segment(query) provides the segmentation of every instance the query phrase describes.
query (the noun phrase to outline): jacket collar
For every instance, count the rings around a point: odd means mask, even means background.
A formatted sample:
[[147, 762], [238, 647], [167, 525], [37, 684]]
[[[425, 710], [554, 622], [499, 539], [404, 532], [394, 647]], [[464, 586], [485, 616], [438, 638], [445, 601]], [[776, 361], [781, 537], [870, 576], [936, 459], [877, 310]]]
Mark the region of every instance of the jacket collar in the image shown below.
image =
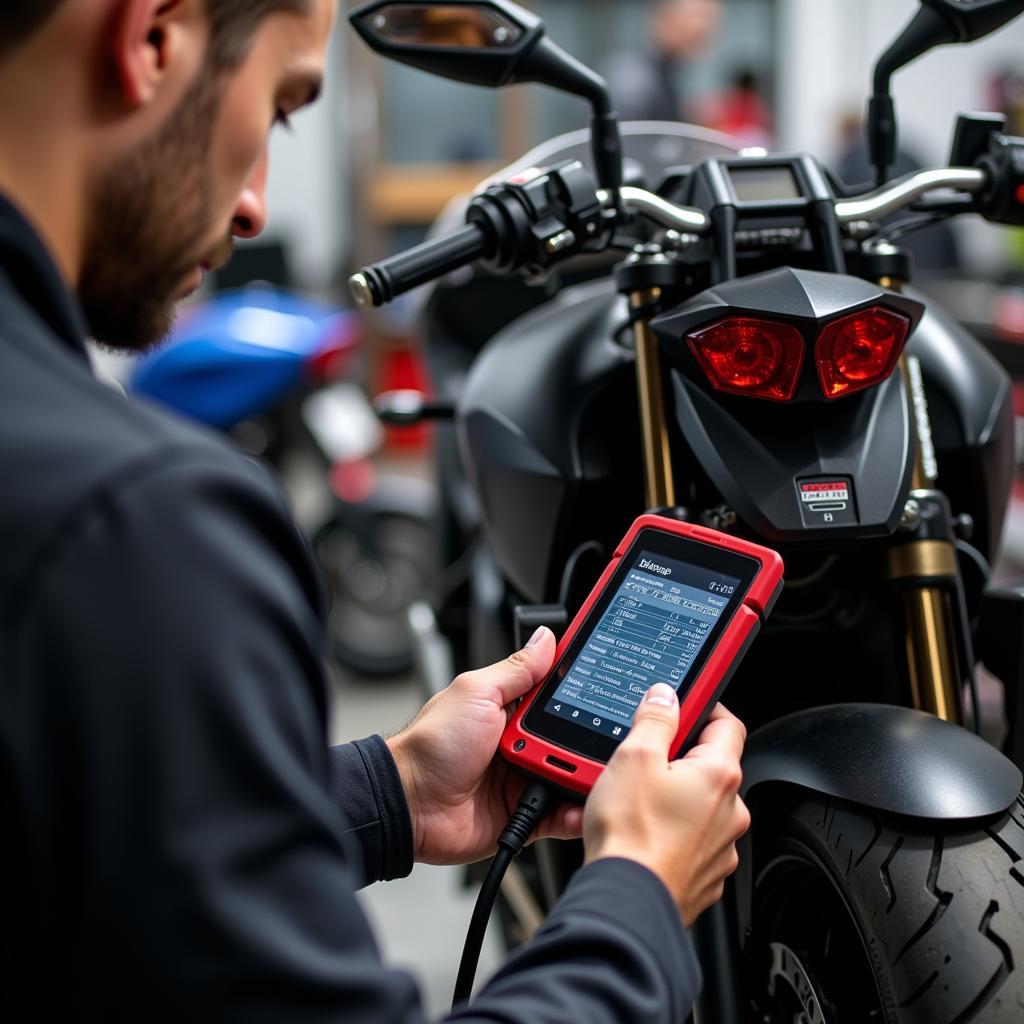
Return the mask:
[[84, 316], [77, 302], [68, 289], [53, 259], [35, 230], [12, 202], [0, 192], [0, 271], [29, 306], [50, 326], [56, 336], [78, 355], [88, 361], [84, 340], [88, 331]]

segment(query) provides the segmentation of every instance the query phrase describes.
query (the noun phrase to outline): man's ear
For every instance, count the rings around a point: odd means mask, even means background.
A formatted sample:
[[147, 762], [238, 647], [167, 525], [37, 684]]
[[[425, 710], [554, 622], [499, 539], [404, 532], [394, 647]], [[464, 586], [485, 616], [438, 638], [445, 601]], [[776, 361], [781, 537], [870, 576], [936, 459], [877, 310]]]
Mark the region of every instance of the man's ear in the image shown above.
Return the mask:
[[191, 76], [198, 61], [196, 57], [196, 31], [200, 23], [197, 10], [202, 4], [202, 0], [119, 0], [115, 7], [108, 37], [116, 78], [123, 102], [132, 110], [152, 103], [165, 82], [181, 73]]

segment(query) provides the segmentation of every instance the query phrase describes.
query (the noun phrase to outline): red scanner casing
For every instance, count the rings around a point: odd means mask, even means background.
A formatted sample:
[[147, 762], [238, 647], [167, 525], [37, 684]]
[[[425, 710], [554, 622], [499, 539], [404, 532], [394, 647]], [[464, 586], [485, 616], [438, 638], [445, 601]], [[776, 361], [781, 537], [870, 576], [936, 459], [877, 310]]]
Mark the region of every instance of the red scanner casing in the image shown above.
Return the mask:
[[[705, 528], [647, 513], [636, 519], [616, 549], [611, 560], [558, 644], [554, 663], [556, 666], [611, 580], [623, 557], [643, 529], [652, 529], [734, 552], [752, 558], [761, 565], [744, 597], [681, 703], [679, 728], [669, 752], [674, 759], [687, 744], [695, 740], [782, 589], [784, 565], [780, 555], [773, 550]], [[523, 699], [505, 729], [498, 748], [504, 760], [521, 771], [546, 780], [574, 795], [586, 797], [605, 765], [525, 729], [522, 720], [550, 679], [550, 674]]]

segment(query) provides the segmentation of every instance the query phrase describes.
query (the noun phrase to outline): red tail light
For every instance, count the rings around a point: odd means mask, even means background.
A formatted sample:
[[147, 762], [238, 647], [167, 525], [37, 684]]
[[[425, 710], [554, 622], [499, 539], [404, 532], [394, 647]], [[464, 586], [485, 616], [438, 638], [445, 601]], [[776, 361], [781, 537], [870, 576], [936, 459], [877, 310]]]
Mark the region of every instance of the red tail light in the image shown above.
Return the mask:
[[827, 325], [820, 334], [816, 349], [816, 360], [821, 386], [826, 398], [834, 399], [854, 393], [879, 383], [890, 376], [906, 342], [911, 323], [908, 318], [882, 307], [875, 307], [848, 316]]
[[746, 317], [732, 317], [690, 334], [687, 339], [692, 352], [714, 387], [721, 391], [779, 401], [788, 401], [796, 390], [804, 352], [804, 338], [794, 327], [782, 323]]

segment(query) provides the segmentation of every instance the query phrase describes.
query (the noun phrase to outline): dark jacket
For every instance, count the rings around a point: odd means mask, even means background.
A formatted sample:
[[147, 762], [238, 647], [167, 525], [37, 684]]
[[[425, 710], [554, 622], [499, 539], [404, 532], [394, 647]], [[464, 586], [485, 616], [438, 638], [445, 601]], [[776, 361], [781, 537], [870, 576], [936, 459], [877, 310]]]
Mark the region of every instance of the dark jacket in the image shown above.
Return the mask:
[[[13, 207], [0, 199], [0, 823], [0, 1020], [78, 1019], [414, 1022], [422, 1016], [411, 977], [384, 967], [353, 891], [362, 883], [406, 875], [413, 864], [410, 819], [394, 762], [380, 737], [329, 750], [321, 648], [322, 621], [316, 576], [280, 494], [263, 470], [211, 435], [118, 393], [93, 378], [83, 345], [84, 323], [42, 244]], [[689, 941], [660, 882], [638, 864], [607, 860], [580, 872], [536, 939], [518, 952], [460, 1019], [514, 1022], [680, 1021], [696, 991], [700, 977]]]
[[681, 97], [677, 82], [681, 62], [650, 50], [622, 50], [612, 55], [607, 62], [604, 73], [616, 112], [622, 121], [660, 121], [679, 122], [683, 117]]

